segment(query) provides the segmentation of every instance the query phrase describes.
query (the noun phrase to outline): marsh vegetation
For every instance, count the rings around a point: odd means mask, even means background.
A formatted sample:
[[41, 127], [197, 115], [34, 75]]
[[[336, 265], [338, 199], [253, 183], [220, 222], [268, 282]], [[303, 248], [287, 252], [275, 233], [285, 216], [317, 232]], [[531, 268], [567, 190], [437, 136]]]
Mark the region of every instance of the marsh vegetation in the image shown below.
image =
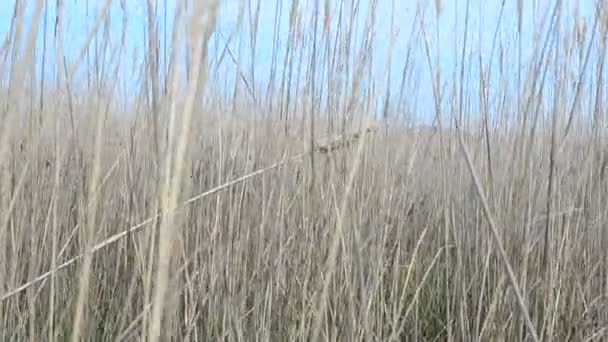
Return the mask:
[[[174, 6], [164, 0], [141, 1], [144, 40], [130, 30], [127, 1], [87, 2], [82, 46], [74, 49], [75, 30], [68, 25], [73, 1], [17, 1], [1, 49], [0, 136], [0, 340], [7, 341], [145, 341], [361, 341], [600, 341], [608, 330], [608, 194], [605, 140], [607, 87], [605, 64], [608, 12], [601, 4], [589, 1], [590, 21], [566, 2], [499, 2], [497, 21], [480, 25], [480, 4], [461, 0], [453, 26], [446, 24], [445, 3], [420, 1], [410, 6], [405, 27], [397, 1], [278, 0], [264, 13], [265, 1], [183, 1]], [[490, 27], [491, 44], [481, 51], [477, 39]], [[439, 39], [440, 32], [451, 32], [452, 46]], [[389, 35], [375, 35], [379, 24], [389, 27]], [[222, 15], [235, 17], [233, 26], [222, 25]]]

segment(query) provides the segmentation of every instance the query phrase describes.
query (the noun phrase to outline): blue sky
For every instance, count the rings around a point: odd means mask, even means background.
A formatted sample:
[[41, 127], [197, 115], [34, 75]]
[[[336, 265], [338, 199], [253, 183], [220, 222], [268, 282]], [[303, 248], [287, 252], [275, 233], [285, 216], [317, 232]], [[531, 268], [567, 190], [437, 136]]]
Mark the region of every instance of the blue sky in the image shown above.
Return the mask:
[[[463, 35], [466, 0], [432, 1], [378, 0], [375, 34], [373, 73], [379, 84], [383, 84], [391, 25], [391, 14], [394, 14], [394, 29], [398, 32], [392, 54], [391, 72], [391, 86], [395, 88], [399, 84], [408, 46], [413, 36], [411, 30], [418, 3], [423, 3], [425, 7], [425, 31], [430, 40], [433, 56], [438, 53], [443, 80], [449, 80], [459, 59], [459, 50]], [[123, 13], [126, 13], [126, 57], [121, 65], [121, 82], [126, 85], [135, 86], [140, 78], [138, 72], [145, 52], [146, 0], [113, 0], [110, 15], [109, 34], [116, 45], [121, 39]], [[97, 15], [105, 0], [64, 0], [65, 15], [64, 36], [64, 47], [68, 61], [72, 61], [80, 49]], [[470, 1], [470, 34], [468, 42], [474, 57], [479, 51], [486, 62], [489, 58], [502, 0]], [[274, 19], [277, 2], [270, 0], [260, 0], [260, 18], [254, 69], [257, 81], [263, 82], [268, 76], [272, 58]], [[211, 54], [219, 55], [226, 43], [225, 39], [236, 30], [239, 5], [249, 6], [247, 0], [222, 0], [217, 30], [211, 41]], [[522, 46], [524, 62], [532, 53], [534, 28], [541, 26], [533, 21], [533, 7], [535, 3], [540, 18], [548, 12], [554, 1], [540, 0], [536, 1], [523, 1]], [[514, 44], [517, 37], [517, 0], [506, 0], [498, 39], [506, 44]], [[426, 100], [432, 98], [431, 79], [424, 55], [422, 41], [415, 43], [416, 69], [419, 74], [416, 88]], [[4, 6], [0, 6], [0, 36], [3, 42], [8, 32], [15, 0], [4, 0]], [[242, 31], [233, 38], [230, 49], [234, 54], [238, 53], [239, 38], [244, 42], [242, 51], [245, 61], [252, 57], [248, 52], [248, 19], [246, 15]], [[283, 0], [282, 7], [279, 54], [283, 53], [287, 39], [289, 10], [292, 0]], [[162, 26], [164, 10], [163, 5], [167, 3], [167, 20], [169, 37], [175, 0], [157, 0], [159, 17]], [[47, 36], [49, 45], [53, 46], [53, 19], [55, 15], [56, 0], [48, 0]], [[226, 83], [234, 82], [234, 64], [230, 58], [224, 58], [219, 75], [226, 78]], [[579, 15], [591, 23], [594, 12], [593, 1], [585, 0], [578, 5]], [[304, 20], [310, 15], [314, 0], [301, 0], [300, 5]], [[575, 1], [566, 1], [565, 20], [571, 22], [575, 11]], [[360, 1], [359, 20], [362, 28], [370, 1]], [[26, 8], [25, 22], [30, 24], [35, 2], [30, 0]], [[436, 2], [442, 3], [441, 15], [437, 21], [434, 15]], [[53, 64], [53, 49], [48, 49], [47, 63]], [[332, 12], [337, 9], [341, 1], [330, 0]], [[504, 56], [508, 60], [515, 60], [515, 49], [510, 46], [511, 56]], [[508, 63], [516, 73], [516, 63]], [[320, 0], [321, 12], [323, 11], [324, 0]], [[475, 62], [471, 73], [476, 76]], [[252, 76], [245, 70], [246, 77]], [[38, 45], [42, 44], [41, 34]], [[492, 57], [498, 58], [496, 51]], [[332, 16], [332, 24], [336, 23]]]

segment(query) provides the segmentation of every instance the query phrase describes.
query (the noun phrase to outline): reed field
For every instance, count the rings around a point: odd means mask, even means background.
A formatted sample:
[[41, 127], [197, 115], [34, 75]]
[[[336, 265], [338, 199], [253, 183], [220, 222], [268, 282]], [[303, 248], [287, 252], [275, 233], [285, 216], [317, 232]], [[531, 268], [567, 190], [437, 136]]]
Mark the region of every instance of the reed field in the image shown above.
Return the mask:
[[[5, 32], [0, 30], [0, 341], [602, 341], [608, 339], [608, 169], [606, 58], [608, 37], [608, 4], [602, 1], [531, 1], [496, 1], [495, 18], [481, 26], [481, 1], [416, 1], [406, 3], [396, 0], [200, 0], [104, 0], [96, 1], [26, 0], [10, 2]], [[135, 4], [139, 19], [126, 12]], [[76, 7], [88, 10], [76, 19]], [[73, 28], [78, 19], [86, 29]], [[482, 34], [490, 43], [479, 44]]]

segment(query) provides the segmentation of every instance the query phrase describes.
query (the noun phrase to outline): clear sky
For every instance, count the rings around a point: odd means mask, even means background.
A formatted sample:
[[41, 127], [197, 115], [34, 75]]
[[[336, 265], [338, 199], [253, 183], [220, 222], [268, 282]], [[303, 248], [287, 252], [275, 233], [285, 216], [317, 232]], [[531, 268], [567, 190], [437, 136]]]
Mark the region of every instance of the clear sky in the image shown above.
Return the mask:
[[[397, 34], [392, 55], [392, 87], [399, 83], [408, 45], [412, 37], [412, 27], [419, 0], [377, 0], [377, 13], [374, 43], [374, 73], [380, 83], [384, 76], [392, 21]], [[426, 8], [425, 21], [425, 31], [430, 40], [433, 55], [439, 53], [443, 79], [450, 78], [459, 58], [459, 50], [463, 35], [466, 0], [445, 1], [421, 1]], [[126, 19], [127, 58], [121, 69], [121, 81], [125, 84], [137, 84], [139, 75], [133, 72], [143, 61], [146, 21], [146, 0], [112, 0], [108, 32], [114, 42], [120, 41], [123, 19]], [[73, 60], [83, 44], [98, 12], [106, 0], [63, 0], [65, 9], [64, 38], [64, 48], [69, 62]], [[487, 64], [503, 0], [470, 0], [470, 33], [468, 44], [474, 57], [479, 51]], [[260, 18], [254, 69], [258, 82], [267, 77], [272, 57], [274, 20], [277, 1], [260, 0]], [[211, 54], [219, 55], [226, 43], [226, 38], [235, 31], [240, 5], [250, 6], [248, 0], [222, 0], [218, 23], [218, 28], [211, 41]], [[533, 21], [534, 6], [540, 20], [547, 16], [554, 1], [545, 0], [529, 1], [523, 0], [522, 39], [522, 55], [526, 61], [532, 51], [534, 28], [542, 27]], [[517, 37], [517, 0], [506, 0], [498, 40], [514, 45]], [[580, 17], [587, 17], [587, 22], [591, 24], [594, 10], [593, 0], [573, 1], [565, 0], [564, 27], [572, 27], [576, 6]], [[419, 89], [427, 99], [433, 97], [428, 67], [424, 58], [423, 45], [419, 40], [416, 47]], [[8, 33], [15, 0], [3, 0], [4, 5], [0, 7], [0, 36], [3, 42]], [[292, 0], [282, 0], [279, 54], [284, 53], [287, 38], [289, 10]], [[157, 0], [160, 23], [159, 31], [163, 32], [165, 5], [167, 3], [166, 20], [170, 36], [175, 0]], [[47, 0], [47, 44], [52, 46], [56, 0]], [[244, 28], [230, 44], [230, 50], [237, 54], [239, 38], [248, 41], [248, 18], [246, 15]], [[362, 27], [371, 1], [360, 1], [359, 19]], [[235, 66], [229, 58], [223, 58], [223, 66], [228, 83]], [[310, 14], [315, 0], [300, 0], [301, 12]], [[30, 24], [36, 1], [30, 0], [27, 4], [25, 23]], [[332, 12], [336, 11], [343, 0], [330, 0]], [[437, 21], [434, 15], [436, 2], [441, 4], [441, 14]], [[55, 63], [52, 47], [46, 57], [49, 64]], [[250, 59], [246, 44], [242, 55]], [[516, 73], [516, 63], [507, 63]], [[319, 0], [322, 13], [325, 0]], [[517, 55], [505, 56], [512, 61]], [[38, 44], [42, 45], [42, 34]], [[495, 50], [493, 58], [499, 56]], [[473, 62], [472, 69], [479, 64]], [[510, 51], [515, 53], [512, 45]]]

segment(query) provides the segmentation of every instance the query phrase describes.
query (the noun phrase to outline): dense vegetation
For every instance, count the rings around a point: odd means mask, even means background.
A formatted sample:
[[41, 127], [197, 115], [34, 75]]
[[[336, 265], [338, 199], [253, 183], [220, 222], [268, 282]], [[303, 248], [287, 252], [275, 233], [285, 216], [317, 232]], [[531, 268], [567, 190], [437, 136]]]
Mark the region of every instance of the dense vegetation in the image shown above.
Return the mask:
[[[67, 51], [66, 43], [75, 33], [64, 28], [72, 2], [18, 1], [1, 52], [0, 201], [0, 341], [126, 340], [177, 341], [261, 340], [284, 341], [504, 340], [591, 341], [605, 338], [608, 327], [608, 191], [603, 133], [606, 122], [605, 52], [608, 35], [608, 12], [598, 3], [587, 22], [564, 3], [534, 3], [535, 12], [526, 14], [524, 3], [502, 5], [498, 22], [491, 23], [492, 45], [482, 53], [473, 37], [485, 28], [469, 22], [475, 4], [462, 1], [456, 28], [442, 25], [441, 1], [416, 4], [409, 34], [396, 35], [400, 13], [379, 13], [377, 1], [277, 1], [274, 14], [261, 13], [259, 0], [223, 6], [217, 0], [180, 2], [173, 12], [164, 0], [141, 2], [147, 16], [144, 43], [131, 62], [127, 11], [107, 0], [88, 19], [88, 38], [78, 51]], [[260, 17], [271, 18], [271, 51], [259, 51]], [[236, 11], [234, 31], [219, 30], [218, 18], [229, 7]], [[442, 46], [434, 32], [454, 30], [454, 46]], [[407, 42], [404, 57], [396, 63], [392, 48], [396, 41]], [[378, 21], [390, 21], [390, 36], [374, 35]], [[442, 72], [444, 58], [455, 62], [451, 73]], [[377, 39], [388, 39], [388, 51], [377, 49]]]

